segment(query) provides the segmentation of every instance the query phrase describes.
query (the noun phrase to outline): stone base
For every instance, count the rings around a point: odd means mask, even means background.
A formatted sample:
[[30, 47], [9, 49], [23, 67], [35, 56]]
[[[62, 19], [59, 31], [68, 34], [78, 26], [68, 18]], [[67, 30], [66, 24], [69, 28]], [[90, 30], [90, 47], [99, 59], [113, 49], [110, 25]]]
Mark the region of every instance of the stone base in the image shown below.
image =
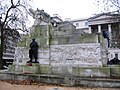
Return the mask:
[[29, 74], [45, 74], [49, 75], [47, 74], [60, 75], [70, 75], [84, 77], [120, 77], [120, 66], [117, 65], [115, 66], [99, 67], [79, 67], [75, 66], [77, 67], [73, 66], [75, 67], [71, 66], [72, 67], [68, 66], [57, 66], [43, 65], [36, 63], [31, 63], [33, 64], [21, 65], [9, 65], [9, 71], [12, 72], [28, 73]]
[[73, 71], [72, 69], [74, 75], [76, 76], [87, 77], [110, 77], [110, 68], [108, 67], [80, 67], [82, 68], [78, 67], [73, 67]]
[[35, 74], [24, 74], [13, 72], [14, 73], [3, 71], [5, 72], [1, 71], [0, 72], [0, 80], [5, 80], [10, 81], [19, 80], [23, 81], [21, 80], [34, 80], [32, 81], [37, 82], [50, 84], [54, 85], [53, 84], [68, 86], [84, 86], [88, 87], [88, 86], [93, 88], [94, 87], [101, 87], [108, 88], [106, 87], [113, 88], [120, 88], [120, 78], [115, 79], [111, 78], [89, 78], [70, 76], [66, 75], [68, 76], [58, 75], [53, 75], [41, 74], [43, 75]]
[[15, 71], [16, 72], [27, 73], [30, 74], [28, 73], [35, 74], [40, 73], [39, 64], [37, 63], [32, 63], [30, 64], [31, 63], [24, 65], [9, 65], [9, 71], [14, 72]]

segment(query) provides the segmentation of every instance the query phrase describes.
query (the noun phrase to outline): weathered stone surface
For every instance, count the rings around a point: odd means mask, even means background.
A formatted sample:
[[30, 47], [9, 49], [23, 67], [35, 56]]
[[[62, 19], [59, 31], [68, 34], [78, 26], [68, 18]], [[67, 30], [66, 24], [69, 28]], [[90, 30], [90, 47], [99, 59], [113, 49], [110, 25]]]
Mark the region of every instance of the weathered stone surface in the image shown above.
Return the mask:
[[83, 77], [120, 77], [120, 69], [119, 65], [114, 65], [113, 67], [113, 64], [111, 68], [111, 66], [107, 67], [85, 67], [65, 66], [59, 65], [61, 66], [52, 66], [45, 64], [47, 65], [43, 64], [45, 65], [41, 64], [43, 65], [39, 64], [34, 64], [33, 62], [32, 66], [24, 65], [9, 65], [9, 69], [7, 69], [11, 72], [16, 72], [27, 73], [31, 73], [36, 74], [34, 73], [43, 74], [47, 74], [62, 75], [71, 75]]
[[79, 72], [78, 67], [72, 67], [72, 74], [76, 76], [79, 76]]
[[72, 66], [52, 66], [51, 71], [52, 74], [57, 74], [68, 75], [72, 75], [73, 74], [72, 71]]
[[110, 68], [106, 67], [81, 67], [83, 68], [78, 67], [78, 75], [84, 77], [110, 77]]
[[40, 73], [45, 74], [51, 74], [51, 66], [47, 65], [40, 65]]
[[14, 71], [15, 73], [15, 71], [18, 72], [23, 72], [23, 66], [25, 65], [9, 65], [9, 66], [8, 70], [12, 72]]
[[8, 70], [11, 71], [15, 71], [15, 65], [9, 65]]
[[[100, 45], [99, 43], [89, 43], [85, 44], [77, 44], [61, 45], [52, 45], [49, 47], [43, 48], [39, 48], [38, 55], [38, 60], [40, 64], [50, 64], [52, 66], [56, 65], [56, 66], [60, 65], [67, 66], [77, 66], [81, 67], [88, 66], [94, 67], [99, 66], [97, 67], [102, 66], [101, 50]], [[17, 56], [19, 57], [15, 59], [14, 65], [25, 65], [27, 61], [29, 61], [28, 49], [26, 48], [18, 48], [20, 49], [16, 49], [18, 50], [18, 54], [16, 54], [16, 58]], [[19, 53], [20, 52], [22, 53]]]
[[7, 69], [11, 72], [16, 72], [27, 73], [31, 73], [35, 74], [36, 73], [40, 73], [39, 64], [33, 63], [30, 65], [31, 64], [25, 65], [9, 65], [9, 69]]
[[110, 77], [110, 68], [108, 67], [73, 67], [72, 70], [72, 74], [76, 76], [87, 77]]
[[120, 79], [116, 79], [104, 78], [84, 78], [72, 76], [55, 75], [50, 75], [40, 74], [42, 75], [34, 74], [25, 74], [15, 73], [17, 72], [13, 73], [5, 72], [0, 72], [0, 80], [33, 80], [39, 82], [47, 83], [52, 84], [56, 84], [70, 86], [76, 85], [79, 86], [83, 86], [98, 87], [109, 87], [120, 88]]
[[76, 36], [75, 42], [76, 44], [83, 43], [97, 43], [98, 41], [98, 35], [96, 34], [87, 34], [79, 35], [76, 34], [75, 38]]
[[116, 77], [120, 77], [120, 65], [114, 65], [116, 66], [112, 65], [113, 66], [109, 68], [111, 68], [110, 71], [111, 69], [110, 73], [111, 71], [111, 76]]
[[79, 44], [63, 45], [52, 45], [50, 51], [51, 49], [50, 53], [51, 51], [50, 55], [52, 56], [50, 56], [51, 64], [57, 64], [55, 65], [60, 64], [67, 65], [67, 64], [71, 65], [75, 65], [75, 66], [79, 65], [80, 67], [85, 66], [102, 66], [101, 56], [100, 45], [101, 44], [95, 43], [88, 43], [90, 44], [86, 43], [88, 44]]
[[23, 73], [30, 73], [35, 74], [36, 73], [40, 73], [39, 69], [40, 71], [39, 66], [39, 64], [32, 63], [31, 65], [24, 65], [23, 68]]
[[28, 50], [29, 52], [28, 48], [22, 47], [16, 47], [15, 52], [15, 58], [13, 64], [14, 65], [25, 65], [27, 61], [28, 59], [29, 61], [29, 57]]
[[27, 74], [32, 73], [30, 74], [35, 73], [39, 73], [39, 70], [37, 66], [24, 66], [23, 71], [23, 73], [29, 73]]

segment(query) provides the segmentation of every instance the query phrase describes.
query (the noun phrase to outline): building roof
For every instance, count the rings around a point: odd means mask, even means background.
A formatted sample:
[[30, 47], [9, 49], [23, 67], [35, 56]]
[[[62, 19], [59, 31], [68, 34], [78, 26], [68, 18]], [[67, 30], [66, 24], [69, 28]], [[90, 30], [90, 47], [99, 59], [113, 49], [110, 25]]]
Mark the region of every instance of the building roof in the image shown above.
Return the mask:
[[68, 21], [73, 22], [84, 21], [88, 20], [90, 18], [78, 18], [80, 19], [75, 19], [70, 20]]
[[53, 19], [54, 20], [57, 22], [62, 22], [63, 20], [57, 16], [52, 17]]
[[104, 13], [96, 14], [88, 19], [89, 20], [97, 18], [101, 16], [120, 16], [120, 12], [118, 11], [112, 11], [114, 12], [110, 12]]

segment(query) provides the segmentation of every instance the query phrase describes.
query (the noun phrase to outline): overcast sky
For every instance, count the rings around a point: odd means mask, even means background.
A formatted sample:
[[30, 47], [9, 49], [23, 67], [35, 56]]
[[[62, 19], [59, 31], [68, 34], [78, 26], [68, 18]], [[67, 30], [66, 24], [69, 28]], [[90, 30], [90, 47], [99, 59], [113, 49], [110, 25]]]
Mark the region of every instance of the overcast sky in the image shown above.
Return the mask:
[[52, 16], [54, 15], [52, 14], [58, 14], [62, 19], [69, 18], [73, 19], [84, 18], [92, 16], [92, 14], [99, 13], [100, 13], [100, 9], [99, 11], [98, 7], [96, 7], [94, 3], [95, 3], [95, 0], [33, 0], [34, 4], [34, 9], [37, 8], [42, 9], [46, 12]]

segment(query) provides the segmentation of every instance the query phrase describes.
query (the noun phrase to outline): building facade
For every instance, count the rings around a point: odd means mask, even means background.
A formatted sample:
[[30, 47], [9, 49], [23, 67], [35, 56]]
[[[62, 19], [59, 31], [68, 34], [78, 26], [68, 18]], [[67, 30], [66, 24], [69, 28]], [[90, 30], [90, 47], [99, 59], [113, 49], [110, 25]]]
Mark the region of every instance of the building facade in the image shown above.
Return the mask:
[[79, 19], [71, 20], [71, 19], [67, 21], [70, 21], [72, 23], [74, 23], [72, 24], [76, 27], [76, 31], [79, 33], [88, 33], [88, 18], [82, 18], [84, 19]]
[[107, 33], [110, 40], [110, 48], [120, 48], [120, 26], [119, 28], [120, 20], [120, 14], [118, 13], [119, 14], [113, 13], [102, 13], [104, 14], [100, 14], [95, 16], [91, 18], [90, 17], [88, 23], [89, 21], [89, 33], [103, 33], [105, 31]]
[[120, 32], [119, 28], [120, 26], [119, 27], [120, 20], [120, 16], [119, 12], [109, 12], [107, 13], [103, 13], [95, 15], [94, 16], [89, 18], [83, 19], [69, 20], [76, 28], [77, 30], [75, 31], [79, 31], [80, 30], [82, 32], [87, 33], [91, 34], [89, 33], [93, 33], [97, 34], [95, 33], [101, 33], [102, 35], [103, 31], [106, 31], [107, 35], [108, 34], [110, 41], [110, 48], [120, 48], [120, 34], [119, 36]]
[[[14, 59], [15, 49], [15, 48], [17, 45], [17, 43], [20, 37], [19, 36], [19, 32], [15, 30], [8, 28], [7, 28], [3, 31], [5, 31], [4, 34], [4, 44], [3, 49], [4, 47], [3, 51], [3, 55], [2, 59], [9, 63], [12, 63]], [[1, 46], [1, 42], [0, 44]], [[1, 33], [0, 35], [1, 36]], [[1, 38], [0, 39], [1, 41]]]

